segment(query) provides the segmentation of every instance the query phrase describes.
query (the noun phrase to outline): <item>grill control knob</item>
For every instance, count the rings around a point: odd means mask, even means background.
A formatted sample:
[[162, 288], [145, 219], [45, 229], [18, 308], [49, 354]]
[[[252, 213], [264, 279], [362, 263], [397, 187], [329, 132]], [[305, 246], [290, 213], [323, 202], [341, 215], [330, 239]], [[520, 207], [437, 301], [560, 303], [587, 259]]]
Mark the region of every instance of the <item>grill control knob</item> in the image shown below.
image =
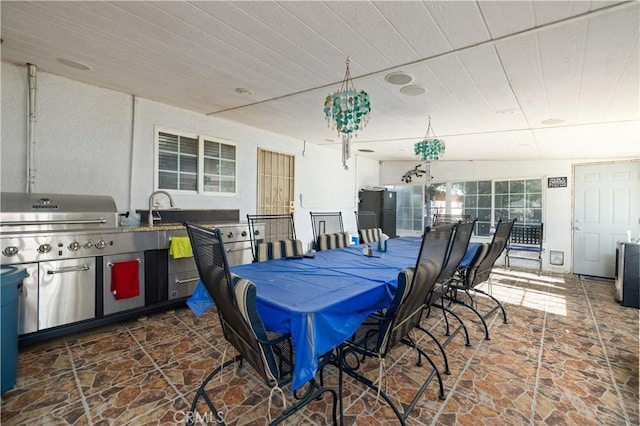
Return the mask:
[[75, 242], [70, 243], [68, 247], [70, 251], [72, 251], [74, 252], [79, 250], [81, 246], [79, 242], [73, 241]]
[[100, 240], [95, 243], [95, 248], [100, 249], [104, 249], [106, 246], [106, 242], [104, 240]]
[[89, 248], [93, 247], [93, 243], [90, 241], [88, 241], [82, 246], [86, 249], [91, 249]]
[[247, 236], [247, 232], [246, 231], [242, 231], [241, 235], [242, 237], [246, 237]]
[[256, 235], [256, 236], [260, 234], [260, 231], [258, 230], [254, 230], [254, 235]]
[[51, 246], [50, 244], [43, 244], [38, 247], [38, 252], [41, 253], [46, 253], [50, 252], [52, 247]]
[[229, 237], [230, 239], [234, 237], [234, 236], [233, 232], [230, 231], [227, 235], [228, 239]]
[[3, 254], [8, 257], [10, 257], [16, 255], [18, 252], [19, 251], [17, 247], [13, 246], [8, 246], [10, 247], [6, 247], [3, 251]]

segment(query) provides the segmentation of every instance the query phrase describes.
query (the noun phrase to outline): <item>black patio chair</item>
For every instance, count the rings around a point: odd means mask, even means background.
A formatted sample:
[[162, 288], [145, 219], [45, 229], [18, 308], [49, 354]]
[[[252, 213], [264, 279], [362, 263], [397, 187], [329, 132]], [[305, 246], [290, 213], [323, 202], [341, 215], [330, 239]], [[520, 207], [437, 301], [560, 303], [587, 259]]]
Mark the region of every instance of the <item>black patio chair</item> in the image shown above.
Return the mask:
[[310, 212], [312, 224], [314, 247], [317, 251], [350, 246], [350, 242], [348, 236], [344, 231], [342, 216], [342, 212]]
[[[456, 291], [461, 290], [465, 292], [471, 302], [471, 305], [465, 303], [465, 305], [475, 312], [482, 321], [485, 331], [485, 339], [489, 340], [488, 328], [484, 319], [491, 315], [495, 310], [500, 309], [502, 313], [504, 324], [508, 323], [506, 311], [502, 303], [489, 293], [477, 288], [478, 285], [487, 282], [490, 284], [489, 278], [495, 263], [505, 249], [511, 232], [517, 219], [505, 222], [499, 220], [494, 234], [490, 244], [484, 244], [482, 248], [472, 262], [469, 267], [458, 271], [451, 286]], [[496, 307], [491, 310], [483, 316], [474, 306], [474, 302], [471, 292], [480, 293], [490, 298], [496, 303]], [[456, 293], [451, 300], [461, 302]]]
[[[439, 385], [439, 399], [445, 399], [443, 382], [437, 366], [424, 350], [418, 346], [417, 341], [410, 336], [410, 332], [415, 329], [422, 331], [437, 341], [429, 332], [420, 325], [423, 310], [442, 268], [455, 225], [446, 225], [425, 231], [415, 267], [405, 269], [399, 273], [397, 288], [391, 303], [385, 311], [373, 314], [366, 319], [356, 332], [353, 338], [346, 342], [342, 350], [342, 365], [343, 371], [375, 391], [386, 401], [398, 418], [401, 424], [405, 424], [406, 419], [426, 389], [435, 374]], [[382, 382], [384, 378], [384, 371], [379, 374], [378, 380], [373, 381], [358, 372], [361, 362], [360, 357], [372, 357], [379, 360], [382, 370], [384, 370], [385, 361], [391, 350], [401, 343], [417, 350], [418, 356], [417, 366], [421, 366], [423, 356], [433, 368], [433, 373], [424, 375], [425, 380], [403, 412], [392, 401], [386, 391], [382, 390]], [[352, 359], [356, 364], [350, 366], [348, 358]]]
[[465, 335], [466, 341], [466, 346], [470, 346], [470, 340], [468, 331], [464, 323], [458, 315], [446, 306], [445, 299], [450, 291], [449, 287], [453, 279], [454, 275], [466, 253], [470, 240], [474, 230], [476, 220], [463, 222], [459, 220], [455, 227], [454, 233], [445, 263], [435, 285], [431, 300], [427, 305], [427, 313], [429, 314], [431, 306], [440, 308], [443, 312], [446, 328], [445, 336], [451, 336], [449, 323], [447, 314], [452, 315], [460, 324]]
[[[506, 267], [509, 268], [511, 258], [537, 262], [538, 266], [538, 275], [541, 275], [542, 265], [542, 253], [545, 251], [543, 247], [543, 222], [538, 224], [516, 225], [513, 228], [506, 248], [505, 259]], [[520, 252], [531, 253], [536, 257], [531, 257]]]
[[206, 387], [225, 367], [238, 363], [240, 368], [245, 360], [257, 372], [256, 379], [260, 379], [270, 388], [269, 407], [271, 406], [271, 396], [275, 390], [281, 393], [284, 408], [282, 413], [272, 422], [269, 409], [269, 424], [278, 424], [306, 405], [326, 392], [332, 393], [333, 401], [333, 423], [336, 424], [337, 395], [334, 390], [320, 386], [314, 379], [309, 382], [303, 395], [299, 396], [294, 391], [295, 403], [287, 408], [284, 393], [281, 388], [292, 381], [293, 364], [295, 360], [290, 336], [267, 332], [256, 308], [256, 288], [252, 282], [231, 274], [219, 229], [210, 229], [186, 222], [187, 229], [200, 278], [214, 300], [225, 340], [239, 353], [233, 358], [222, 362], [204, 381], [198, 389], [191, 405], [191, 412], [195, 413], [199, 399], [203, 399], [211, 414], [220, 412], [214, 405], [211, 394], [207, 392]]
[[355, 214], [360, 241], [360, 243], [365, 244], [376, 242], [379, 240], [382, 234], [382, 229], [379, 227], [377, 215], [376, 211], [356, 211]]
[[248, 215], [247, 216], [254, 263], [255, 262], [286, 257], [299, 256], [304, 254], [302, 242], [296, 238], [293, 214]]

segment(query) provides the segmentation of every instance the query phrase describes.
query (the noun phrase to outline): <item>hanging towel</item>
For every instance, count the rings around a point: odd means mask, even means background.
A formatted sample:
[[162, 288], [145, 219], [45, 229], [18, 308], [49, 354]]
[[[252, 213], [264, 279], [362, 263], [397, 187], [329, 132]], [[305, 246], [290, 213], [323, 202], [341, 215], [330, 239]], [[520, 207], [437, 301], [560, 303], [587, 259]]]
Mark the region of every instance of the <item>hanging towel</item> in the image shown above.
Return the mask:
[[172, 237], [170, 241], [169, 254], [175, 259], [191, 257], [193, 256], [192, 248], [190, 242], [189, 237]]
[[139, 266], [140, 262], [136, 259], [131, 261], [121, 262], [115, 263], [111, 266], [112, 270], [111, 283], [111, 291], [115, 298], [117, 300], [135, 297], [140, 294], [139, 283]]

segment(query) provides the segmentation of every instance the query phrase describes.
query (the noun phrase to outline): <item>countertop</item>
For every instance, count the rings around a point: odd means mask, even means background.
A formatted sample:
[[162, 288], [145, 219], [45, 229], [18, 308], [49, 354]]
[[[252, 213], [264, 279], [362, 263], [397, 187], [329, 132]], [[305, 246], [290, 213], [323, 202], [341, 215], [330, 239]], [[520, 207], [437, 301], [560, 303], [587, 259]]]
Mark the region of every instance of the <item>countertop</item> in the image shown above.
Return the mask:
[[[159, 224], [154, 224], [152, 227], [148, 225], [128, 226], [121, 226], [120, 229], [124, 232], [150, 232], [154, 231], [157, 232], [161, 231], [182, 230], [186, 229], [182, 223], [161, 223]], [[204, 226], [211, 226], [209, 225], [203, 225]]]
[[[183, 223], [173, 222], [165, 222], [163, 223], [157, 223], [152, 226], [146, 225], [121, 226], [120, 229], [124, 232], [147, 232], [154, 231], [158, 232], [162, 231], [185, 230], [186, 228]], [[222, 227], [229, 226], [233, 226], [246, 225], [246, 223], [230, 222], [220, 222], [215, 224], [211, 223], [198, 223], [199, 226], [210, 228]]]

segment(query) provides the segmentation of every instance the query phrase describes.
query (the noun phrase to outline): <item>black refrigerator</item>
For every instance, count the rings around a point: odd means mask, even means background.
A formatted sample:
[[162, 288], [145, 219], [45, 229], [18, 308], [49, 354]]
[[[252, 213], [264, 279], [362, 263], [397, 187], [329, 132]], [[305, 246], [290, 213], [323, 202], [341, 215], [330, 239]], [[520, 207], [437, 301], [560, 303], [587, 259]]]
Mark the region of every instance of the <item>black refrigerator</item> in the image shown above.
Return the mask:
[[359, 204], [358, 209], [360, 212], [365, 211], [374, 211], [377, 213], [378, 221], [383, 233], [392, 238], [397, 236], [396, 231], [396, 191], [381, 190], [379, 191], [361, 191], [359, 194]]

